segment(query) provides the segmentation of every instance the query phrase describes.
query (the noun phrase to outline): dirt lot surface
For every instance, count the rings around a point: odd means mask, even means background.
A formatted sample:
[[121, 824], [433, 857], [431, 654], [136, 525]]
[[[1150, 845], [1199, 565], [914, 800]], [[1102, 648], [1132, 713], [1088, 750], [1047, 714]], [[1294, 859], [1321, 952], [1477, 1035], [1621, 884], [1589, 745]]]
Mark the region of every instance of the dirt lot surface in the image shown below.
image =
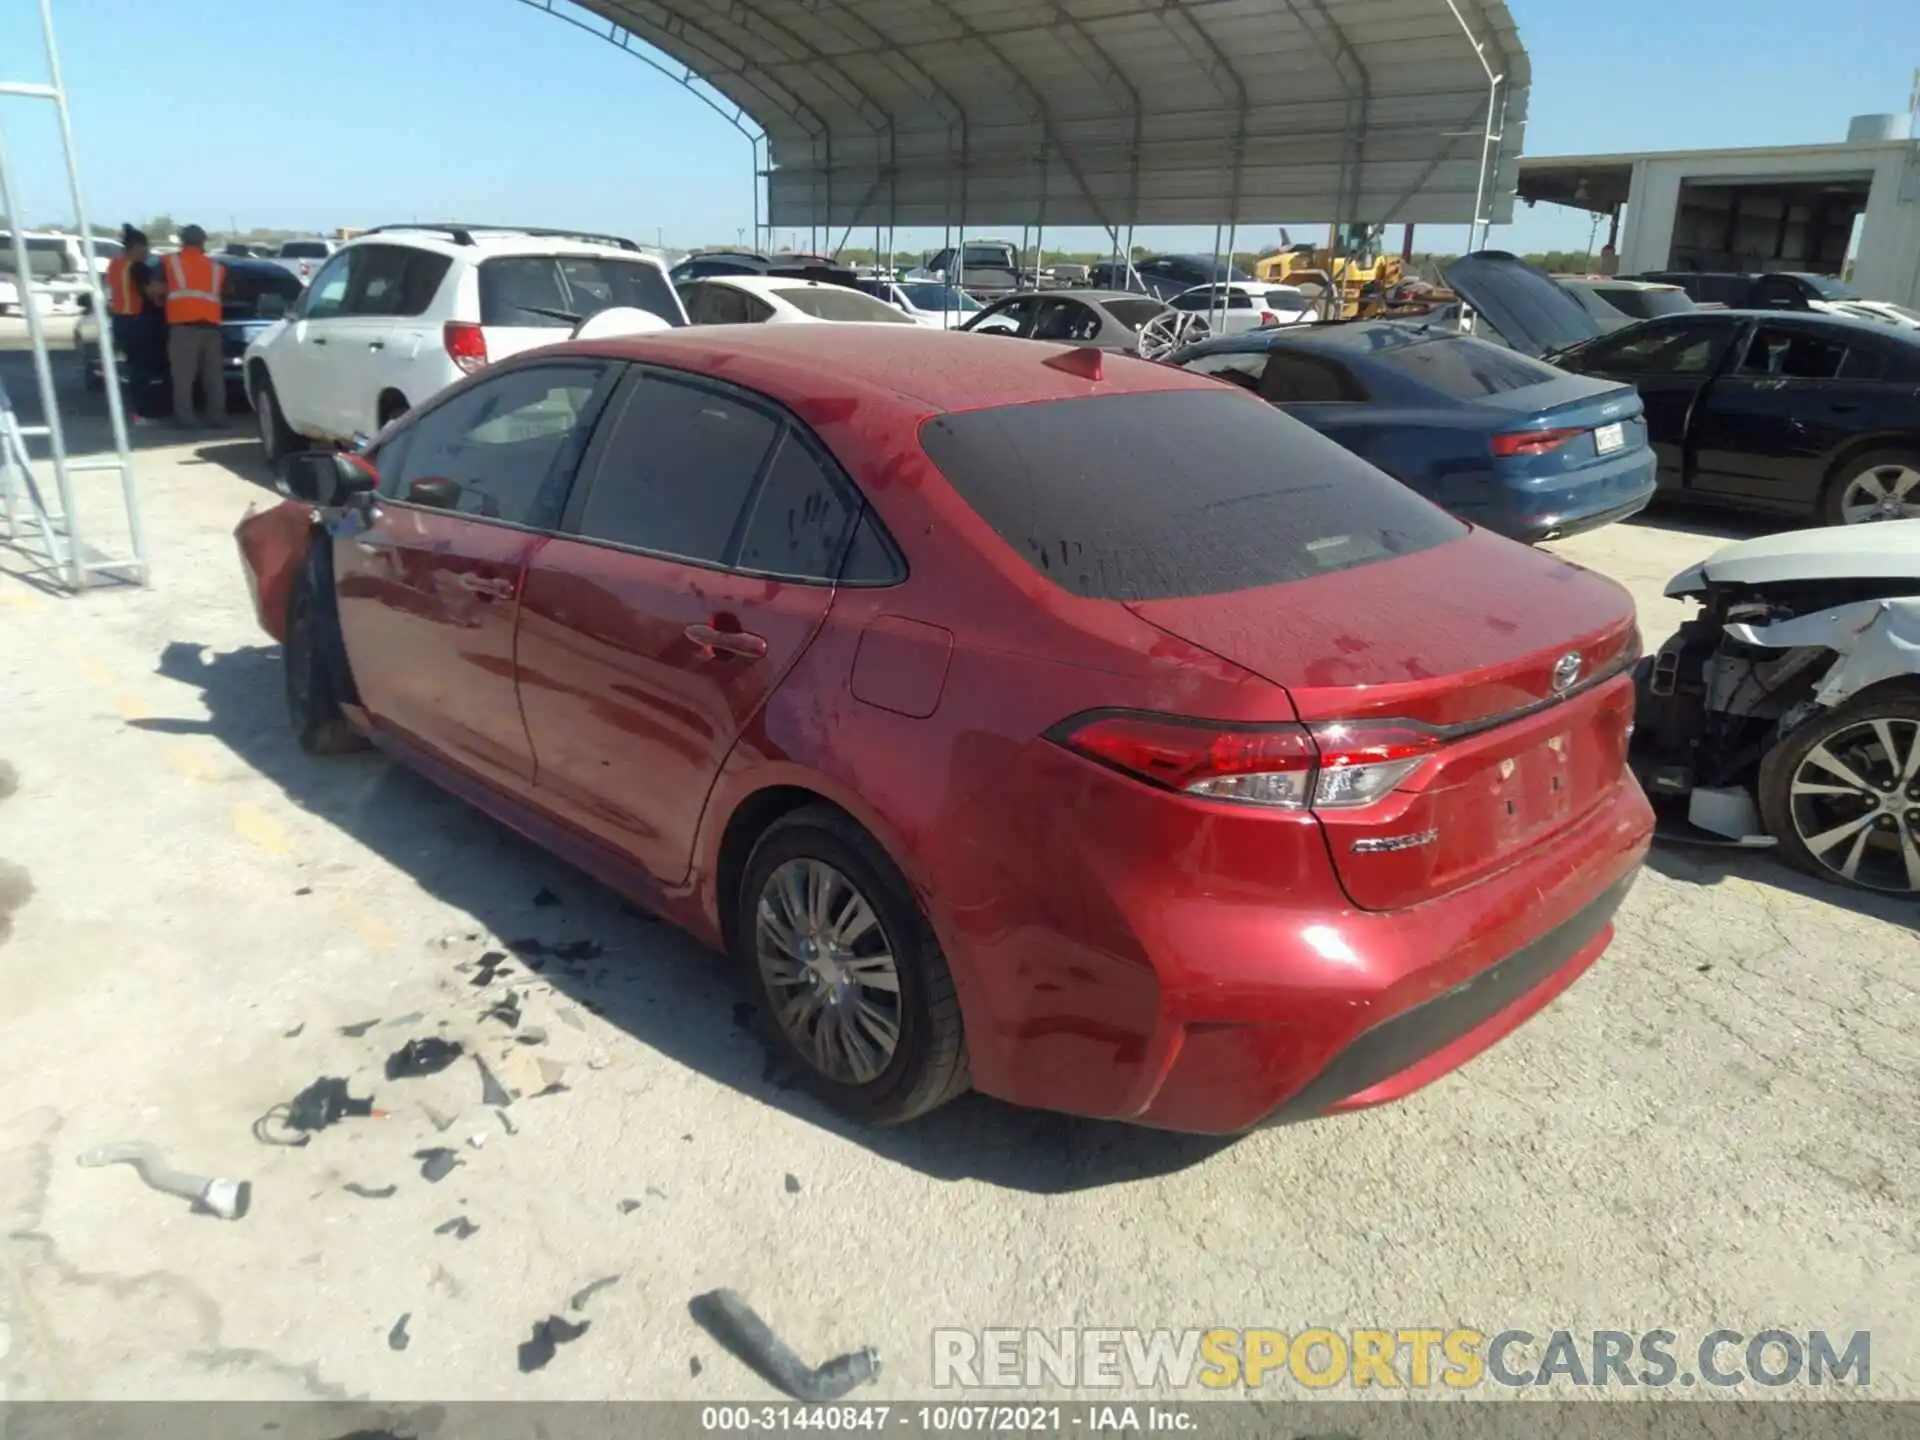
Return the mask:
[[[887, 1366], [871, 1397], [928, 1396], [935, 1327], [1216, 1326], [1676, 1330], [1684, 1349], [1710, 1330], [1871, 1330], [1875, 1396], [1919, 1398], [1920, 1004], [1913, 908], [1815, 886], [1766, 858], [1657, 852], [1602, 963], [1546, 1012], [1465, 1070], [1395, 1107], [1224, 1143], [1059, 1119], [971, 1097], [899, 1133], [852, 1131], [774, 1081], [734, 1012], [742, 993], [721, 963], [464, 806], [370, 753], [321, 762], [298, 752], [284, 723], [277, 652], [254, 625], [229, 532], [246, 507], [270, 500], [257, 446], [244, 434], [140, 451], [154, 585], [64, 598], [33, 582], [28, 555], [0, 545], [0, 756], [18, 780], [0, 791], [0, 1398], [731, 1398], [772, 1393], [692, 1324], [689, 1298], [723, 1284], [744, 1292], [809, 1361], [872, 1343]], [[1664, 514], [1558, 547], [1634, 590], [1650, 647], [1681, 617], [1660, 586], [1730, 532]], [[182, 1168], [252, 1181], [251, 1213], [226, 1223], [145, 1188], [129, 1168], [81, 1168], [82, 1151], [122, 1140], [156, 1143]], [[343, 1076], [391, 1115], [343, 1121], [303, 1148], [268, 1147], [250, 1133], [256, 1119], [321, 1075]], [[381, 1064], [407, 1038], [457, 1038], [522, 1099], [490, 1109], [470, 1057], [433, 1077], [387, 1082]], [[473, 962], [520, 939], [591, 942], [588, 958], [511, 967], [483, 986]], [[549, 1314], [591, 1323], [543, 1368], [522, 1374], [517, 1349]], [[437, 1146], [458, 1162], [434, 1184], [416, 1154]], [[112, 509], [97, 475], [81, 493], [88, 514]], [[517, 992], [519, 1029], [484, 1014]], [[17, 396], [25, 380], [15, 354], [0, 367]]]

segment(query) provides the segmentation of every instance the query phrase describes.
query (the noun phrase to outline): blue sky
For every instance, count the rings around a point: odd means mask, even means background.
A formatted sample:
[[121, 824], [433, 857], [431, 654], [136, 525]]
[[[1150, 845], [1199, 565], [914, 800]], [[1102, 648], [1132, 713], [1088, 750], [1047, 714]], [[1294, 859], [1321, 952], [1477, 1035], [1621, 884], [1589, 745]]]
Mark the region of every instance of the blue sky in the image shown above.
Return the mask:
[[[318, 229], [450, 216], [571, 225], [684, 245], [734, 240], [752, 225], [748, 143], [713, 112], [630, 55], [514, 0], [54, 0], [55, 16], [89, 210], [97, 222], [139, 221], [160, 212], [206, 224]], [[1509, 0], [1535, 66], [1526, 151], [1537, 155], [1839, 141], [1854, 113], [1904, 110], [1920, 52], [1920, 5], [1890, 0], [1715, 0]], [[49, 106], [1, 101], [21, 211], [37, 222], [69, 215]], [[1579, 212], [1522, 206], [1495, 242], [1523, 250], [1586, 245], [1589, 220]], [[3, 79], [40, 78], [34, 0], [0, 0], [8, 64], [33, 63]], [[1141, 230], [1138, 241], [1159, 248], [1207, 248], [1207, 231]], [[1420, 232], [1420, 248], [1458, 249], [1462, 231], [1437, 226]], [[1049, 231], [1049, 243], [1097, 244], [1096, 235]], [[939, 240], [902, 231], [903, 249]], [[175, 100], [182, 76], [193, 86], [192, 99]], [[1242, 234], [1243, 249], [1274, 237]]]

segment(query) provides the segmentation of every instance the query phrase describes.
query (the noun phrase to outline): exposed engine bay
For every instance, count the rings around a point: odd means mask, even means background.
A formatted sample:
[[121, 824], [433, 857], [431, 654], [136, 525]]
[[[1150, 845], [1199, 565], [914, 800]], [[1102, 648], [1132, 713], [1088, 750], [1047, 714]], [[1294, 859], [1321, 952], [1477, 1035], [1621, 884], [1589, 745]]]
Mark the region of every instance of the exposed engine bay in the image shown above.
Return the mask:
[[1871, 889], [1920, 893], [1920, 520], [1801, 532], [1736, 544], [1674, 578], [1666, 594], [1698, 599], [1701, 611], [1636, 668], [1637, 706], [1631, 765], [1660, 815], [1663, 840], [1781, 849], [1784, 858], [1815, 873]]

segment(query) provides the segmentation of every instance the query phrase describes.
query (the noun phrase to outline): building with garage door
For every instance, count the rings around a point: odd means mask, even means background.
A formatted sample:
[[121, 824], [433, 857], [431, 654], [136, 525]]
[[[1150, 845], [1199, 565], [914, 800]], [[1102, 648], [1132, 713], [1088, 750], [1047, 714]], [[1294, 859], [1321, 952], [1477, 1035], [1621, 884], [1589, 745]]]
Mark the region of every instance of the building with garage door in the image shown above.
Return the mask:
[[1875, 115], [1856, 118], [1844, 143], [1572, 157], [1524, 157], [1519, 164], [1518, 195], [1524, 201], [1566, 205], [1613, 217], [1620, 274], [1674, 270], [1800, 271], [1842, 276], [1852, 247], [1851, 285], [1868, 298], [1920, 306], [1920, 152], [1910, 115]]

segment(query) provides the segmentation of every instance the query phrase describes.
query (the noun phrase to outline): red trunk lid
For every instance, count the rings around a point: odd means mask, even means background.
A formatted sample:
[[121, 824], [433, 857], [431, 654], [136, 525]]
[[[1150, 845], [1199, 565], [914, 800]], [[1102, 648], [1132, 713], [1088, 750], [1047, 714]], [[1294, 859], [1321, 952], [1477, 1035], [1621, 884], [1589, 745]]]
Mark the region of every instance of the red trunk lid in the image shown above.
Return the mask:
[[[1624, 671], [1639, 647], [1632, 600], [1621, 587], [1597, 575], [1482, 530], [1409, 556], [1304, 580], [1223, 595], [1131, 603], [1141, 618], [1285, 687], [1303, 721], [1411, 719], [1446, 731], [1440, 751], [1385, 799], [1362, 809], [1320, 811], [1336, 870], [1354, 903], [1373, 910], [1411, 905], [1497, 872], [1589, 811], [1622, 782], [1633, 695]], [[1575, 678], [1556, 687], [1556, 669], [1578, 664]]]

